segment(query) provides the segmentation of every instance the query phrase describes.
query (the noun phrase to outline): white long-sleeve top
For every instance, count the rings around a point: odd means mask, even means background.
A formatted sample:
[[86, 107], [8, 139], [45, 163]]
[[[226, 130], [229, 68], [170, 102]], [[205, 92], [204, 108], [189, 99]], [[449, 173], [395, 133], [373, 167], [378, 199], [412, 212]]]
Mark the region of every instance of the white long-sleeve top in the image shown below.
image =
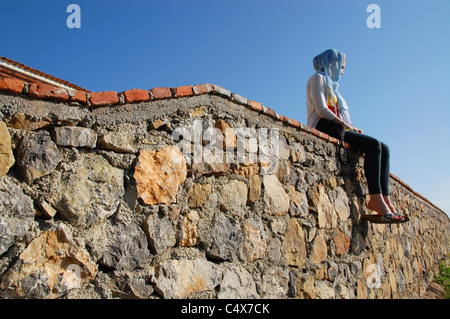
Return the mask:
[[316, 73], [310, 77], [307, 83], [307, 125], [311, 127], [315, 128], [320, 118], [324, 118], [329, 120], [333, 120], [336, 116], [327, 106], [326, 91], [326, 79], [324, 75]]

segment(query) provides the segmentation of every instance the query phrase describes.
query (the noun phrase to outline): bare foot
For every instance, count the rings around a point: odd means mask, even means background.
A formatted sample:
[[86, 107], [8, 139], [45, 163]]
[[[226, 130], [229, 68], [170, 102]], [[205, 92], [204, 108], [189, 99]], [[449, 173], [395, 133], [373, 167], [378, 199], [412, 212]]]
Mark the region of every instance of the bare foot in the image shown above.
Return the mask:
[[396, 210], [396, 209], [392, 203], [390, 199], [390, 196], [387, 196], [383, 195], [383, 199], [386, 205], [388, 206], [390, 210], [393, 214], [397, 214], [398, 215], [397, 211]]
[[391, 213], [391, 211], [389, 207], [385, 202], [381, 194], [370, 194], [369, 196], [369, 200], [367, 205], [369, 209], [373, 210], [378, 213], [378, 214], [383, 216], [387, 214]]

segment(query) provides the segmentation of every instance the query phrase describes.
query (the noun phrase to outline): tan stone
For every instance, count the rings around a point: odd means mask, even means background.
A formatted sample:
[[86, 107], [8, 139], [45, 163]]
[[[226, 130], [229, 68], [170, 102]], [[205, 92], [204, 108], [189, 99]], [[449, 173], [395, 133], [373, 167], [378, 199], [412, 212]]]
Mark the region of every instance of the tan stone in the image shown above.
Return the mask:
[[336, 295], [334, 288], [328, 286], [327, 282], [325, 281], [317, 281], [315, 284], [315, 291], [318, 299], [335, 299]]
[[202, 106], [196, 109], [192, 112], [191, 117], [199, 117], [203, 116], [207, 114], [207, 111], [206, 106]]
[[169, 129], [171, 128], [170, 123], [169, 121], [160, 119], [158, 119], [151, 123], [151, 128], [154, 129], [164, 130]]
[[198, 224], [200, 219], [199, 214], [195, 211], [189, 211], [183, 219], [180, 227], [181, 231], [179, 237], [178, 244], [179, 246], [188, 247], [196, 246], [199, 242], [198, 231]]
[[237, 162], [236, 167], [233, 171], [234, 174], [237, 174], [248, 178], [253, 176], [259, 173], [259, 164], [257, 163], [247, 163], [249, 164], [242, 163], [238, 163]]
[[394, 272], [396, 271], [391, 268], [389, 268], [388, 271], [388, 279], [390, 286], [391, 293], [393, 298], [397, 298], [397, 282], [396, 277]]
[[316, 293], [314, 284], [315, 282], [314, 277], [310, 276], [309, 276], [304, 282], [300, 276], [299, 276], [297, 280], [297, 297], [300, 299], [315, 299], [316, 297]]
[[281, 183], [286, 184], [291, 174], [292, 169], [292, 165], [291, 162], [287, 161], [280, 161], [278, 164], [277, 170], [275, 171], [275, 175]]
[[382, 224], [372, 224], [373, 228], [379, 233], [382, 234], [384, 233], [386, 229], [386, 225]]
[[11, 142], [11, 138], [9, 132], [5, 123], [0, 121], [0, 177], [6, 175], [10, 168], [14, 165], [15, 161], [12, 150]]
[[248, 197], [247, 204], [252, 204], [254, 203], [260, 198], [262, 190], [261, 189], [262, 182], [260, 177], [258, 176], [260, 175], [253, 175], [249, 180], [249, 184]]
[[223, 211], [227, 211], [233, 209], [240, 209], [246, 206], [247, 199], [248, 195], [248, 190], [247, 186], [244, 182], [236, 180], [232, 180], [226, 184], [222, 185], [218, 189], [218, 196], [220, 207]]
[[294, 216], [306, 216], [308, 213], [309, 208], [307, 196], [305, 193], [297, 191], [296, 190], [294, 185], [289, 184], [289, 196], [292, 202], [291, 203], [291, 209], [290, 213]]
[[335, 189], [337, 186], [337, 180], [335, 176], [333, 176], [329, 178], [325, 181], [326, 186], [327, 186], [332, 189]]
[[327, 243], [326, 245], [324, 230], [319, 230], [313, 242], [311, 253], [310, 257], [312, 261], [318, 264], [326, 260], [327, 256]]
[[302, 163], [306, 161], [306, 153], [303, 145], [299, 143], [294, 143], [291, 149], [291, 158], [293, 162], [298, 162]]
[[381, 289], [382, 291], [382, 298], [387, 299], [391, 298], [391, 288], [389, 282], [386, 280], [382, 285]]
[[218, 138], [218, 142], [219, 144], [217, 146], [222, 148], [223, 150], [236, 148], [237, 146], [237, 139], [236, 135], [234, 131], [228, 123], [221, 119], [215, 124], [215, 128], [219, 129], [222, 133], [222, 134], [223, 135]]
[[[337, 214], [337, 215], [341, 221], [344, 221], [348, 219], [350, 215], [350, 210], [348, 202], [348, 198], [347, 194], [344, 190], [344, 189], [340, 187], [335, 189], [337, 189], [337, 194], [336, 198], [334, 202], [334, 207]], [[334, 178], [330, 180], [337, 180]]]
[[206, 160], [199, 163], [194, 162], [191, 167], [193, 173], [201, 175], [224, 175], [228, 173], [230, 169], [230, 163], [225, 162], [221, 162], [217, 163], [212, 161], [208, 161]]
[[338, 229], [337, 230], [338, 234], [333, 238], [336, 248], [336, 255], [339, 256], [344, 254], [350, 249], [351, 239], [346, 235]]
[[302, 228], [299, 224], [296, 219], [292, 218], [289, 222], [287, 231], [283, 242], [282, 251], [287, 259], [288, 265], [303, 268], [305, 264], [306, 258], [306, 247], [305, 234]]
[[97, 142], [97, 147], [105, 149], [112, 150], [116, 152], [127, 153], [136, 153], [138, 150], [137, 146], [132, 139], [130, 135], [124, 132], [112, 132], [100, 137]]
[[204, 184], [194, 183], [193, 187], [189, 190], [188, 197], [188, 203], [189, 207], [194, 208], [201, 208], [205, 203], [208, 197], [211, 193], [212, 189], [211, 185], [207, 184]]
[[31, 117], [22, 113], [16, 113], [8, 122], [7, 120], [7, 125], [10, 127], [23, 130], [36, 130], [46, 126], [50, 125], [50, 122], [45, 120], [35, 120], [31, 119]]
[[356, 298], [359, 299], [368, 299], [368, 294], [366, 285], [360, 280], [358, 280], [357, 283], [357, 289]]
[[326, 278], [327, 276], [327, 270], [324, 265], [323, 267], [322, 267], [315, 269], [315, 276], [314, 278], [318, 280], [322, 280]]
[[323, 184], [319, 184], [314, 191], [314, 195], [312, 199], [313, 204], [315, 208], [318, 213], [318, 228], [337, 228], [337, 223], [338, 217], [333, 205], [330, 201], [329, 197]]
[[290, 203], [290, 199], [284, 189], [282, 185], [279, 181], [276, 176], [272, 175], [264, 175], [263, 180], [264, 190], [264, 194], [263, 198], [266, 206], [264, 211], [270, 215], [280, 216], [284, 216], [288, 212]]
[[39, 203], [39, 208], [37, 212], [39, 213], [40, 212], [44, 218], [50, 219], [54, 217], [55, 216], [57, 211], [50, 205], [45, 201], [43, 199], [43, 201]]
[[1, 289], [7, 289], [6, 294], [11, 297], [40, 298], [57, 298], [71, 289], [76, 288], [81, 288], [92, 281], [97, 273], [97, 265], [91, 259], [90, 255], [84, 247], [79, 246], [73, 241], [70, 231], [64, 226], [54, 230], [48, 230], [32, 241], [24, 251], [20, 254], [19, 258], [21, 262], [19, 269], [9, 270], [1, 284]]
[[263, 224], [261, 220], [257, 215], [255, 217], [245, 220], [243, 224], [243, 231], [244, 239], [242, 245], [242, 252], [248, 262], [251, 262], [258, 259], [263, 258], [267, 250], [269, 238], [264, 230]]
[[374, 274], [374, 268], [373, 266], [375, 263], [373, 256], [370, 252], [369, 255], [369, 257], [364, 259], [363, 264], [363, 275], [366, 280], [372, 275]]
[[186, 162], [180, 150], [177, 146], [168, 146], [159, 151], [153, 151], [143, 150], [140, 154], [135, 168], [134, 177], [136, 181], [139, 198], [147, 205], [151, 205], [163, 203], [168, 204], [176, 202], [176, 196], [179, 188], [186, 178], [187, 173]]
[[221, 269], [213, 263], [202, 259], [195, 260], [172, 260], [164, 261], [156, 266], [154, 281], [156, 285], [155, 288], [165, 299], [180, 299], [188, 297], [191, 294], [195, 292], [212, 290], [221, 283], [223, 274]]
[[176, 220], [179, 216], [181, 212], [181, 208], [176, 206], [169, 206], [168, 213], [169, 217], [173, 220]]

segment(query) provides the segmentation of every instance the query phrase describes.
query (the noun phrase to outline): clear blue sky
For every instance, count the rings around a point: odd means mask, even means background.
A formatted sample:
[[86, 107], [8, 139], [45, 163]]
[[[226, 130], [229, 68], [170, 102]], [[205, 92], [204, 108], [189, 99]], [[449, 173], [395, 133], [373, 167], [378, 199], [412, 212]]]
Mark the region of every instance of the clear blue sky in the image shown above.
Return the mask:
[[[450, 206], [450, 9], [450, 0], [346, 0], [342, 1], [322, 0], [311, 1], [289, 0], [107, 0], [49, 0], [31, 1], [1, 0], [0, 23], [0, 54], [93, 91], [122, 91], [133, 88], [172, 87], [205, 83], [217, 84], [274, 109], [279, 113], [306, 124], [306, 81], [313, 73], [312, 58], [326, 49], [334, 48], [347, 53], [347, 65], [339, 87], [350, 108], [354, 125], [386, 142], [391, 148], [391, 171], [449, 214]], [[81, 29], [68, 29], [66, 7], [73, 2], [81, 7]], [[379, 4], [381, 11], [381, 29], [368, 29], [366, 7], [372, 3]]]

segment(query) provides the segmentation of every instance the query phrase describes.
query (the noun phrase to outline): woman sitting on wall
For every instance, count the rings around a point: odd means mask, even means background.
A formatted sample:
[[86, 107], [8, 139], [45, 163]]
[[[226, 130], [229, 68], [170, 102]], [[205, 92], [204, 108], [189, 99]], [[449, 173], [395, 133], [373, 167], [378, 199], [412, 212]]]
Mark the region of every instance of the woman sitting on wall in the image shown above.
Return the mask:
[[405, 222], [406, 218], [398, 214], [390, 199], [389, 184], [390, 167], [389, 162], [389, 149], [387, 145], [372, 137], [362, 134], [361, 130], [354, 127], [351, 121], [348, 107], [345, 101], [338, 91], [338, 82], [346, 64], [346, 58], [345, 54], [330, 48], [313, 59], [313, 65], [316, 72], [307, 82], [307, 125], [345, 142], [353, 148], [365, 153], [364, 170], [368, 185], [369, 195], [368, 208], [376, 212], [375, 216], [367, 215], [362, 218], [382, 223]]

